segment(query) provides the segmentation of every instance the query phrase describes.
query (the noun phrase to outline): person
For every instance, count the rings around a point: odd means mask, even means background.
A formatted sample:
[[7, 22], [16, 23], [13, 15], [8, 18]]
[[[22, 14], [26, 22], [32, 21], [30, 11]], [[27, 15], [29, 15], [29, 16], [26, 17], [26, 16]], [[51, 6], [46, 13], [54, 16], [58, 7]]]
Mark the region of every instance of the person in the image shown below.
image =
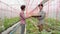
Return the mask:
[[43, 29], [44, 19], [46, 15], [46, 14], [43, 10], [43, 4], [39, 4], [38, 6], [40, 10], [39, 12], [40, 16], [38, 18], [39, 21], [38, 24], [39, 31], [42, 31]]
[[20, 16], [21, 20], [20, 19], [21, 29], [21, 34], [24, 34], [25, 28], [26, 21], [24, 20], [26, 20], [24, 12], [25, 10], [25, 5], [23, 5], [19, 8], [21, 8]]
[[34, 17], [38, 19], [39, 20], [38, 25], [37, 25], [40, 32], [43, 30], [44, 19], [46, 14], [43, 10], [43, 4], [39, 4], [38, 6], [39, 10], [39, 13], [31, 16]]

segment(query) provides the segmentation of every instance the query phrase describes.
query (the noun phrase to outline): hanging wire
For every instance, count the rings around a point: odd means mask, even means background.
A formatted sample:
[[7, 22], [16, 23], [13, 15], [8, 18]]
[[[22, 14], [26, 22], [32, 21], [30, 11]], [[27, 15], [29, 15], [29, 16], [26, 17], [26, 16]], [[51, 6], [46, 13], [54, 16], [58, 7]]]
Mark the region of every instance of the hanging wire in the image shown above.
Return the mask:
[[27, 6], [26, 9], [26, 13], [28, 16], [27, 12], [28, 14], [28, 10], [29, 4], [31, 8], [31, 6], [34, 0], [32, 1], [30, 5], [29, 3], [30, 3], [30, 1], [31, 0], [29, 0], [27, 5], [25, 6]]
[[[28, 0], [28, 3], [26, 2], [26, 14], [28, 16], [27, 12], [28, 13], [28, 7], [29, 7], [30, 0]], [[27, 0], [26, 0], [27, 1]]]
[[34, 1], [35, 0], [33, 0], [30, 5], [30, 9], [31, 7], [31, 6]]
[[27, 5], [26, 10], [27, 11], [28, 11], [28, 7], [30, 2], [30, 0], [28, 1], [28, 5], [26, 1], [26, 7]]

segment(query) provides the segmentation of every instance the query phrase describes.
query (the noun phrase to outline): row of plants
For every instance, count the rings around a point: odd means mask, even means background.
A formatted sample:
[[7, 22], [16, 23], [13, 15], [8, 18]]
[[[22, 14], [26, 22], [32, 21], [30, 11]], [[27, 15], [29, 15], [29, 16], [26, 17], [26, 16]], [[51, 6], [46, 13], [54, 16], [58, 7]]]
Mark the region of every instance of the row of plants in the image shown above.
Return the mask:
[[[60, 34], [60, 21], [52, 18], [49, 18], [45, 19], [45, 22], [44, 25], [45, 23], [43, 31], [39, 32], [38, 29], [34, 26], [35, 25], [31, 23], [33, 22], [30, 21], [35, 21], [33, 23], [38, 24], [36, 23], [39, 21], [35, 18], [31, 18], [32, 20], [27, 19], [26, 21], [27, 23], [27, 28], [26, 26], [27, 32], [27, 34]], [[50, 32], [46, 31], [46, 29], [50, 30]], [[47, 25], [47, 26], [46, 27], [46, 25]]]
[[0, 20], [0, 33], [2, 31], [2, 27], [3, 23], [1, 19]]
[[9, 18], [5, 17], [2, 23], [3, 23], [2, 28], [1, 26], [0, 32], [4, 31], [5, 30], [10, 27], [16, 23], [20, 20], [19, 17]]
[[[27, 23], [26, 24], [27, 24], [26, 30], [27, 29], [27, 34], [60, 34], [60, 21], [52, 18], [47, 18], [47, 19], [45, 19], [45, 24], [47, 24], [47, 26], [46, 25], [44, 25], [44, 30], [41, 32], [38, 31], [38, 29], [35, 27], [34, 23], [37, 24], [38, 20], [36, 18], [33, 18], [33, 17], [28, 19], [26, 19], [26, 21]], [[4, 21], [2, 22], [0, 21], [0, 23], [1, 25], [0, 25], [0, 33], [1, 31], [5, 30], [14, 24], [17, 23], [20, 20], [19, 17], [14, 17], [14, 18], [7, 18], [5, 17]], [[50, 29], [50, 32], [47, 32], [46, 29], [48, 29], [48, 28], [52, 28]], [[2, 23], [3, 23], [3, 28], [1, 27], [2, 26]], [[35, 21], [32, 23], [32, 21]], [[30, 19], [32, 19], [31, 21]], [[47, 26], [49, 26], [47, 27]], [[4, 22], [4, 23], [3, 22]]]

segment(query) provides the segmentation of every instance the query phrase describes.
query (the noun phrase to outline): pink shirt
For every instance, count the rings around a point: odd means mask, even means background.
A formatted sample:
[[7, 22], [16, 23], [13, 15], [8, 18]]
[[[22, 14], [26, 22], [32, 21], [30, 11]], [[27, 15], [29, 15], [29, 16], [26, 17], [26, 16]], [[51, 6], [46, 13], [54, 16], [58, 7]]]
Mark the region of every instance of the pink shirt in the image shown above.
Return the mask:
[[20, 14], [21, 20], [21, 24], [25, 24], [26, 23], [25, 18], [24, 12], [21, 12]]

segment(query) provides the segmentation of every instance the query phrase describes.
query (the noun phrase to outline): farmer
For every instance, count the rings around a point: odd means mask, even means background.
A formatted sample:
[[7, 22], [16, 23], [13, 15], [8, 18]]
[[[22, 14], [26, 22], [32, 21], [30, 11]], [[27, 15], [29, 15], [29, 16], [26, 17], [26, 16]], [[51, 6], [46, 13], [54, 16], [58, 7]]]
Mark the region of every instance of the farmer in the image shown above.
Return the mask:
[[44, 19], [46, 14], [45, 13], [42, 9], [43, 9], [43, 4], [39, 4], [38, 6], [40, 10], [39, 13], [40, 14], [38, 18], [39, 21], [38, 24], [39, 31], [42, 31], [43, 29]]
[[21, 23], [20, 21], [21, 27], [21, 34], [24, 34], [25, 28], [26, 21], [25, 20], [25, 12], [24, 14], [25, 9], [25, 5], [23, 5], [19, 8], [21, 8], [20, 16], [21, 20], [20, 19]]
[[39, 21], [37, 26], [38, 26], [40, 33], [43, 29], [44, 19], [46, 14], [45, 13], [43, 10], [43, 4], [39, 4], [38, 6], [39, 10], [39, 13], [34, 15], [31, 15], [34, 17], [38, 19]]

